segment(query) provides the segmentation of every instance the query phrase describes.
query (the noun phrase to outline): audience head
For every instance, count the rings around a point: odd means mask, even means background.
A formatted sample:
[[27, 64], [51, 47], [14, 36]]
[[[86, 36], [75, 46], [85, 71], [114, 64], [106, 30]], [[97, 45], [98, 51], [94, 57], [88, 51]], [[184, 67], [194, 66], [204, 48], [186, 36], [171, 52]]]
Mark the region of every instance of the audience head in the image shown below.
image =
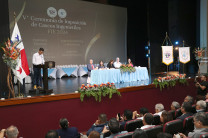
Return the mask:
[[117, 122], [116, 118], [111, 118], [113, 119], [110, 119], [108, 123], [109, 129], [112, 134], [116, 134], [116, 133], [120, 132], [120, 125], [118, 121]]
[[7, 138], [17, 138], [19, 133], [18, 129], [16, 128], [18, 127], [11, 125], [13, 126], [8, 127], [6, 130], [6, 134]]
[[91, 58], [89, 62], [91, 63], [89, 64], [93, 64], [93, 60]]
[[206, 75], [201, 75], [201, 81], [206, 81]]
[[171, 113], [167, 111], [163, 111], [160, 117], [160, 120], [162, 124], [166, 124], [165, 123], [173, 120], [172, 114]]
[[208, 92], [206, 95], [206, 99], [208, 99]]
[[191, 104], [191, 106], [194, 102], [193, 97], [188, 95], [188, 96], [185, 97], [184, 102], [190, 102]]
[[160, 112], [164, 110], [164, 108], [163, 104], [159, 103], [155, 105], [155, 111], [156, 113]]
[[149, 113], [148, 109], [144, 107], [143, 107], [141, 108], [140, 108], [139, 112], [140, 116], [143, 116], [147, 113]]
[[144, 130], [140, 129], [136, 129], [133, 134], [132, 137], [133, 138], [148, 138], [148, 136]]
[[192, 110], [192, 104], [189, 102], [183, 102], [182, 106], [181, 107], [181, 112], [184, 113], [190, 113]]
[[130, 110], [124, 110], [124, 120], [131, 120], [133, 116], [133, 112]]
[[58, 133], [57, 131], [53, 130], [49, 130], [45, 136], [45, 138], [59, 138]]
[[99, 63], [99, 65], [102, 65], [103, 67], [103, 63], [102, 59]]
[[146, 113], [143, 118], [143, 124], [146, 125], [152, 125], [152, 124], [154, 120], [154, 118], [152, 114], [150, 113]]
[[157, 134], [157, 138], [173, 138], [173, 136], [172, 135], [168, 133], [161, 132]]
[[44, 49], [43, 48], [39, 48], [39, 52], [38, 50], [39, 55], [43, 54], [44, 53]]
[[100, 138], [100, 133], [96, 131], [91, 131], [88, 137], [89, 138]]
[[61, 128], [63, 129], [67, 129], [69, 125], [69, 123], [67, 119], [65, 118], [61, 118], [59, 122]]
[[193, 119], [194, 121], [194, 126], [197, 128], [203, 128], [208, 127], [208, 114], [204, 112], [199, 112], [195, 114]]
[[120, 60], [118, 56], [116, 59], [116, 62], [119, 62]]
[[197, 100], [196, 106], [196, 110], [206, 110], [206, 102], [202, 100], [198, 101]]
[[106, 114], [100, 114], [98, 117], [99, 124], [103, 124], [107, 122], [107, 118]]
[[180, 104], [178, 103], [179, 102], [173, 101], [171, 105], [171, 110], [176, 110], [180, 108]]

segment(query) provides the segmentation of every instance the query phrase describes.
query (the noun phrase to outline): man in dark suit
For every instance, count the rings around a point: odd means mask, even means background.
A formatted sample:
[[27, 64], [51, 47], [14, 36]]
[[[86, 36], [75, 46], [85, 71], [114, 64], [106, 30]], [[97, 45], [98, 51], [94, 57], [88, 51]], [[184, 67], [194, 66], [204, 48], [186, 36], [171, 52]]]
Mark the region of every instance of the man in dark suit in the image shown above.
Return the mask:
[[62, 128], [57, 130], [58, 134], [61, 138], [79, 138], [80, 137], [80, 133], [78, 131], [76, 127], [69, 127], [69, 123], [67, 119], [65, 118], [61, 118], [60, 121], [60, 127]]
[[[121, 117], [121, 121], [122, 121], [120, 124], [120, 130], [123, 131], [124, 131], [126, 122], [132, 120], [133, 114], [134, 113], [130, 110], [125, 110], [124, 113], [123, 117]], [[117, 114], [117, 119], [119, 122], [119, 118]]]
[[183, 102], [182, 106], [181, 107], [181, 111], [183, 114], [175, 119], [181, 119], [183, 121], [185, 118], [193, 115], [194, 114], [190, 112], [192, 111], [192, 106], [190, 102]]
[[91, 75], [91, 70], [95, 69], [95, 66], [93, 65], [93, 61], [94, 60], [90, 59], [90, 63], [87, 65], [88, 73], [88, 77], [92, 76]]
[[196, 106], [196, 112], [206, 112], [206, 102], [202, 100], [198, 100], [200, 101], [197, 101]]

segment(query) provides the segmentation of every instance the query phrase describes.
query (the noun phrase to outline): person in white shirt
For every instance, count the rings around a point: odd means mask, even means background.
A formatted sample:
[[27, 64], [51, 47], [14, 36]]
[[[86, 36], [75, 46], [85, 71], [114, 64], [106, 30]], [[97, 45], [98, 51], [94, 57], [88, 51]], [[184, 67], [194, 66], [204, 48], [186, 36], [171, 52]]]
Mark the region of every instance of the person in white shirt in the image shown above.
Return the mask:
[[150, 113], [146, 113], [143, 118], [143, 122], [144, 126], [141, 127], [141, 129], [145, 129], [153, 126], [155, 125], [152, 125], [152, 124], [154, 120], [154, 118], [152, 114]]
[[157, 115], [161, 116], [162, 112], [163, 112], [164, 108], [163, 104], [159, 103], [155, 105], [155, 112], [157, 112], [153, 115]]
[[40, 88], [39, 89], [41, 88], [40, 84], [41, 85], [40, 83], [41, 81], [41, 68], [38, 68], [38, 65], [43, 65], [45, 62], [43, 54], [44, 53], [44, 49], [42, 48], [40, 48], [38, 52], [34, 54], [33, 55], [32, 63], [33, 63], [34, 79], [33, 78], [34, 89]]
[[122, 64], [121, 65], [120, 60], [118, 56], [116, 59], [116, 62], [114, 62], [114, 67], [118, 69], [118, 67], [119, 69]]

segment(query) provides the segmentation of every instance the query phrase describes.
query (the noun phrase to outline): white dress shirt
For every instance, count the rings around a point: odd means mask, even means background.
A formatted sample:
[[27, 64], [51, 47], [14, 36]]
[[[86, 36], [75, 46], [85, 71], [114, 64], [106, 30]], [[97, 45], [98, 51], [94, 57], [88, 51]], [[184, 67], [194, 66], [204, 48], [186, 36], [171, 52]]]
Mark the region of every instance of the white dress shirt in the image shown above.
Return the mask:
[[141, 129], [145, 129], [156, 125], [145, 125], [141, 127]]
[[33, 55], [32, 63], [35, 65], [40, 65], [45, 63], [44, 57], [42, 53], [41, 56], [38, 52], [34, 54]]
[[120, 68], [121, 64], [120, 62], [114, 62], [114, 67], [116, 68]]
[[153, 115], [157, 115], [161, 116], [161, 115], [163, 111], [156, 113]]

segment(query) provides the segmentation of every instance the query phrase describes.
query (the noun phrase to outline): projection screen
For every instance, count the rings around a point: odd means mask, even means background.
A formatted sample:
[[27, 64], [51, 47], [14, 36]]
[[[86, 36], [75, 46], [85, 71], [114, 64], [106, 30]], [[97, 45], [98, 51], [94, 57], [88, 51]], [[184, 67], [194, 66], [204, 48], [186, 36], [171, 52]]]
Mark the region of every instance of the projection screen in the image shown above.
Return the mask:
[[40, 47], [44, 47], [45, 51], [44, 55], [46, 61], [55, 61], [56, 65], [83, 64], [88, 64], [89, 59], [93, 59], [95, 64], [102, 60], [107, 63], [111, 59], [115, 60], [119, 56], [122, 62], [126, 62], [126, 42], [127, 20], [127, 12], [126, 8], [119, 7], [75, 0], [9, 0], [9, 7], [10, 33], [12, 33], [14, 26], [14, 11], [16, 14], [16, 18], [26, 52], [29, 66], [32, 67], [32, 55], [37, 52]]

